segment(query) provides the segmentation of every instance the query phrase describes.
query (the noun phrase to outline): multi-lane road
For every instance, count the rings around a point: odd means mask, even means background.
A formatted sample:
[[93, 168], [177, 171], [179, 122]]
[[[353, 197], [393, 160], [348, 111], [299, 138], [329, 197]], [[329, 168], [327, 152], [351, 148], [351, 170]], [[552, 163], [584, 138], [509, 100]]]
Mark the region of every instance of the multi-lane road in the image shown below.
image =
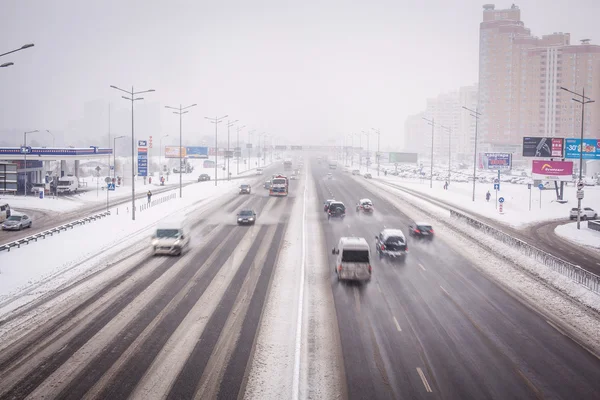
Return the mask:
[[[152, 257], [142, 248], [98, 273], [18, 311], [0, 325], [0, 399], [30, 398], [175, 399], [292, 398], [295, 393], [314, 398], [386, 399], [444, 398], [459, 399], [600, 398], [600, 360], [567, 336], [548, 318], [521, 302], [486, 277], [467, 259], [440, 238], [428, 243], [409, 241], [410, 254], [403, 264], [372, 258], [373, 280], [362, 285], [337, 282], [331, 251], [341, 236], [363, 236], [371, 243], [383, 227], [406, 229], [411, 218], [350, 175], [336, 170], [333, 180], [326, 179], [327, 168], [312, 161], [302, 179], [291, 182], [291, 195], [286, 198], [270, 198], [255, 178], [252, 195], [231, 195], [190, 215], [192, 248], [180, 258]], [[336, 339], [326, 345], [306, 326], [300, 331], [309, 336], [300, 352], [300, 392], [287, 391], [291, 386], [262, 393], [249, 391], [255, 369], [269, 370], [274, 383], [294, 368], [294, 354], [284, 355], [282, 365], [257, 362], [265, 341], [266, 324], [277, 323], [290, 329], [273, 330], [273, 347], [285, 340], [293, 351], [297, 342], [293, 332], [299, 308], [309, 322], [317, 307], [330, 307], [333, 314], [326, 325]], [[310, 301], [316, 291], [305, 290], [304, 309], [287, 301], [303, 297], [293, 293], [283, 301], [286, 307], [275, 322], [264, 312], [274, 293], [285, 292], [272, 277], [297, 271], [306, 266], [306, 286], [322, 283], [332, 301]], [[288, 258], [285, 270], [280, 255], [300, 243], [290, 243], [301, 219], [309, 219], [305, 234], [309, 261]], [[333, 195], [347, 205], [348, 215], [344, 221], [328, 221], [322, 210], [322, 202]], [[248, 228], [235, 225], [235, 211], [249, 206], [258, 212], [257, 224]], [[357, 199], [371, 197], [377, 210], [373, 216], [358, 215], [353, 211]], [[313, 367], [324, 353], [338, 357], [340, 365], [330, 369]], [[321, 396], [309, 389], [327, 380], [338, 390]], [[321, 282], [315, 282], [312, 269], [319, 269]], [[310, 237], [322, 237], [324, 243], [312, 244]], [[293, 375], [282, 380], [295, 381]]]

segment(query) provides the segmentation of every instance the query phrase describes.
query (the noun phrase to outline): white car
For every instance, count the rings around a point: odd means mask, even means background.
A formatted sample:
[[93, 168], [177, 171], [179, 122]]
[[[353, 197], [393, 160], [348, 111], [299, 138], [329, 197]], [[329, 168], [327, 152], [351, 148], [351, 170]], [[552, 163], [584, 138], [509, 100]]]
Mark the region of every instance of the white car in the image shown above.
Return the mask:
[[[591, 219], [595, 219], [599, 216], [598, 215], [594, 210], [588, 207], [584, 207], [586, 208], [583, 208], [581, 214], [581, 218], [582, 220]], [[570, 212], [570, 219], [572, 220], [576, 220], [577, 218], [578, 212], [578, 208], [572, 208]]]
[[333, 177], [332, 173], [328, 173], [327, 175], [327, 179], [333, 179]]

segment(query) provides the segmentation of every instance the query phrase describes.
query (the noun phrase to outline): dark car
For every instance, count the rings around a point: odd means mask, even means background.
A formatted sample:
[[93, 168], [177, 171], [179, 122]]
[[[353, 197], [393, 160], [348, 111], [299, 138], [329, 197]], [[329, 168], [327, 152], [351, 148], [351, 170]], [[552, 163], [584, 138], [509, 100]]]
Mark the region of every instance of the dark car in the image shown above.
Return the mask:
[[325, 201], [324, 206], [324, 211], [327, 212], [331, 203], [336, 201], [333, 199], [329, 199]]
[[408, 248], [407, 241], [402, 231], [398, 229], [383, 229], [378, 236], [375, 236], [376, 242], [375, 248], [376, 247], [379, 257], [381, 258], [385, 256], [393, 258], [397, 258], [403, 262], [409, 249]]
[[415, 222], [409, 226], [409, 236], [416, 237], [416, 238], [433, 239], [434, 235], [434, 231], [430, 223], [422, 222]]
[[250, 185], [246, 184], [241, 184], [239, 190], [239, 194], [249, 194], [251, 193], [251, 189]]
[[346, 211], [345, 205], [342, 202], [338, 201], [333, 201], [333, 202], [329, 204], [328, 211], [327, 210], [328, 218], [328, 219], [335, 218], [344, 219]]
[[211, 178], [210, 177], [208, 174], [201, 174], [198, 179], [198, 182], [206, 181], [210, 181]]
[[237, 215], [237, 224], [240, 225], [254, 225], [256, 221], [256, 213], [252, 210], [248, 209], [246, 210], [241, 210]]
[[269, 180], [264, 183], [264, 188], [266, 189], [270, 189], [272, 184], [271, 185], [271, 181]]
[[2, 230], [21, 230], [25, 228], [31, 228], [32, 224], [32, 220], [27, 215], [23, 214], [13, 214], [6, 219], [2, 225]]
[[364, 178], [369, 179], [373, 178], [372, 177], [371, 173], [365, 173], [364, 176]]

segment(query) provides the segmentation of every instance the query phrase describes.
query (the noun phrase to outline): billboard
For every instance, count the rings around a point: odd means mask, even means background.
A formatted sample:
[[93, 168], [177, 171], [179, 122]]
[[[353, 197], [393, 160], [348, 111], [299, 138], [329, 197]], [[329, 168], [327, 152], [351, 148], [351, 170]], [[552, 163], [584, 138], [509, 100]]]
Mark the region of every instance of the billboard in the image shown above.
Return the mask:
[[187, 146], [189, 147], [185, 147], [184, 153], [184, 157], [185, 156], [189, 158], [202, 159], [208, 158], [208, 147]]
[[252, 149], [252, 147], [253, 147], [251, 143], [247, 143], [246, 146], [247, 149]]
[[[177, 146], [165, 146], [165, 158], [178, 158], [180, 157], [179, 152], [179, 147]], [[185, 149], [186, 148], [183, 148], [182, 157], [186, 157]]]
[[416, 153], [391, 152], [390, 152], [389, 155], [389, 162], [392, 163], [415, 163], [415, 165], [418, 161], [418, 154]]
[[[583, 152], [582, 156], [584, 160], [600, 160], [600, 139], [583, 139]], [[565, 140], [565, 158], [572, 159], [579, 159], [580, 155], [581, 139], [569, 138]]]
[[146, 147], [138, 147], [138, 176], [142, 176], [144, 177], [148, 175], [148, 148]]
[[291, 150], [302, 150], [303, 148], [302, 146], [294, 145], [292, 145], [291, 148]]
[[573, 161], [555, 161], [533, 160], [532, 163], [532, 178], [536, 179], [558, 181], [571, 181], [573, 172]]
[[479, 158], [480, 162], [480, 168], [488, 170], [510, 170], [512, 166], [512, 153], [481, 153]]
[[563, 157], [564, 145], [564, 138], [535, 137], [523, 137], [523, 157], [541, 157], [545, 158], [556, 157]]
[[275, 150], [287, 150], [287, 146], [285, 145], [276, 145], [274, 146]]

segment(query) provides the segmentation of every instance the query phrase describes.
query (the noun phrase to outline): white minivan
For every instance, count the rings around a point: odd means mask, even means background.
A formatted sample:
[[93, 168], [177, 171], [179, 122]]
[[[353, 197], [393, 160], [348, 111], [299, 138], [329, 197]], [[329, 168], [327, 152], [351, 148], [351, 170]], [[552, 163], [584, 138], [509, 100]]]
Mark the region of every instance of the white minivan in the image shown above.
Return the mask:
[[372, 269], [370, 262], [370, 248], [365, 238], [353, 237], [342, 237], [339, 241], [337, 250], [335, 247], [332, 251], [332, 254], [337, 255], [335, 270], [337, 274], [338, 280], [347, 280], [368, 281], [371, 279]]
[[168, 221], [159, 223], [156, 228], [151, 238], [151, 247], [153, 255], [163, 254], [180, 256], [188, 248], [190, 240], [190, 235], [187, 226], [184, 221], [178, 220], [173, 221]]
[[60, 177], [57, 184], [57, 193], [68, 193], [77, 192], [79, 185], [78, 178], [71, 175]]

